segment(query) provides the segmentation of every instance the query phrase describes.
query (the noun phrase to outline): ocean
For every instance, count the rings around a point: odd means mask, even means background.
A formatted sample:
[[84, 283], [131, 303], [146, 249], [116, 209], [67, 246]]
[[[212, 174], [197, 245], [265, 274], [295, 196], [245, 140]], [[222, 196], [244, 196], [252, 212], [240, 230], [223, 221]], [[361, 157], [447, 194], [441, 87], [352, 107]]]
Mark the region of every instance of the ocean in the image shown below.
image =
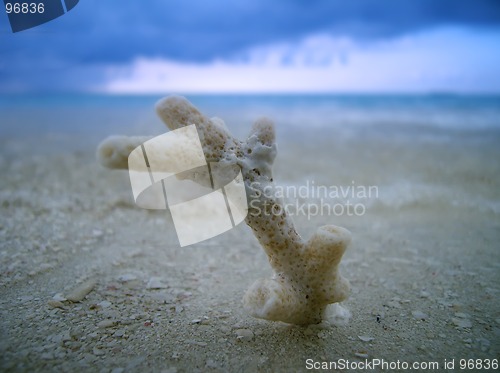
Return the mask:
[[[279, 134], [329, 130], [341, 135], [380, 134], [387, 136], [400, 136], [406, 134], [412, 137], [427, 136], [445, 137], [452, 134], [461, 133], [472, 135], [497, 133], [500, 129], [500, 96], [430, 94], [426, 95], [186, 95], [200, 110], [208, 115], [221, 117], [232, 130], [241, 135], [254, 120], [262, 115], [274, 119]], [[58, 133], [77, 133], [81, 135], [104, 134], [115, 131], [131, 134], [143, 132], [159, 133], [163, 130], [155, 116], [153, 105], [162, 95], [133, 96], [129, 95], [64, 94], [32, 95], [0, 95], [0, 135]]]
[[[307, 180], [326, 185], [377, 185], [381, 193], [377, 200], [365, 201], [370, 205], [400, 209], [410, 206], [434, 205], [446, 209], [461, 206], [499, 215], [500, 208], [500, 96], [474, 96], [435, 94], [431, 95], [186, 95], [190, 101], [209, 117], [217, 116], [223, 119], [234, 136], [244, 140], [254, 120], [265, 115], [275, 121], [279, 154], [275, 165], [279, 183], [299, 186]], [[168, 130], [155, 114], [154, 105], [161, 95], [146, 96], [75, 94], [0, 96], [0, 143], [2, 147], [0, 155], [7, 159], [17, 156], [32, 157], [38, 154], [64, 154], [78, 152], [92, 155], [100, 141], [111, 135], [159, 135]]]

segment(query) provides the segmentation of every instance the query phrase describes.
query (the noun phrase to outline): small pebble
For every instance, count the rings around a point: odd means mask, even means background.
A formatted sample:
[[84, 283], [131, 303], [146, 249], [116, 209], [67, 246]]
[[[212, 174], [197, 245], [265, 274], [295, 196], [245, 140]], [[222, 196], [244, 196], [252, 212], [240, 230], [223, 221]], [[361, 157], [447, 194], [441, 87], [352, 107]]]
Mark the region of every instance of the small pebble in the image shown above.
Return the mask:
[[326, 339], [327, 337], [327, 333], [325, 331], [321, 331], [317, 333], [317, 337], [322, 339]]
[[56, 301], [58, 301], [62, 302], [68, 300], [60, 293], [58, 293], [54, 295], [52, 299]]
[[365, 336], [358, 336], [359, 339], [364, 342], [369, 342], [374, 340], [374, 338], [373, 337]]
[[50, 307], [55, 308], [59, 308], [63, 309], [64, 308], [64, 304], [62, 302], [54, 300], [50, 300], [47, 302]]
[[115, 323], [113, 320], [107, 319], [108, 320], [103, 320], [98, 323], [97, 326], [100, 328], [107, 328], [112, 326], [116, 324]]
[[205, 367], [209, 368], [213, 368], [214, 369], [218, 368], [218, 366], [212, 359], [208, 359], [206, 362]]
[[460, 328], [471, 328], [472, 326], [472, 324], [470, 320], [469, 319], [459, 318], [454, 317], [452, 320], [451, 320], [454, 325]]
[[412, 312], [413, 317], [418, 320], [426, 320], [428, 317], [428, 315], [420, 311], [417, 310]]
[[97, 282], [94, 278], [90, 280], [86, 281], [81, 284], [74, 289], [70, 293], [66, 298], [68, 300], [72, 302], [79, 302], [83, 300], [93, 289], [96, 286]]
[[254, 338], [254, 334], [251, 330], [247, 329], [238, 329], [234, 331], [237, 337], [237, 340], [242, 341], [250, 341]]
[[111, 306], [112, 304], [111, 302], [107, 301], [102, 301], [99, 303], [97, 304], [103, 308], [107, 308]]
[[370, 356], [365, 352], [356, 352], [354, 355], [357, 357], [366, 359], [367, 358]]
[[401, 305], [399, 301], [397, 300], [392, 300], [387, 303], [387, 305], [388, 307], [393, 308], [400, 309], [401, 307]]
[[132, 274], [126, 274], [122, 275], [117, 279], [121, 282], [125, 282], [132, 281], [137, 279], [137, 276], [136, 276]]
[[146, 286], [147, 289], [160, 289], [167, 288], [167, 285], [166, 285], [162, 283], [160, 278], [156, 277], [151, 277]]
[[420, 297], [423, 298], [428, 298], [430, 297], [430, 293], [426, 291], [421, 291], [420, 293]]
[[115, 337], [123, 337], [124, 333], [124, 330], [120, 329], [116, 331], [113, 335]]

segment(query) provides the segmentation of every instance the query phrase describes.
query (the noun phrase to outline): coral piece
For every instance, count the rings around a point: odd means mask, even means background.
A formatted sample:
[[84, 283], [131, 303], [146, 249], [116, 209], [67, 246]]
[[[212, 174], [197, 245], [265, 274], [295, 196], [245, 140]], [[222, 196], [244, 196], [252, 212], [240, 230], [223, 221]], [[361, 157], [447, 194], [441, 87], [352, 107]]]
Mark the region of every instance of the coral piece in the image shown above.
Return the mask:
[[[276, 155], [276, 149], [274, 125], [269, 119], [264, 118], [256, 121], [246, 141], [240, 141], [232, 137], [222, 120], [218, 118], [207, 119], [185, 98], [173, 96], [159, 101], [156, 106], [157, 113], [166, 125], [172, 130], [192, 124], [196, 125], [206, 159], [208, 161], [230, 166], [237, 165], [241, 170], [245, 184], [249, 208], [245, 221], [251, 228], [268, 256], [275, 273], [272, 279], [262, 279], [255, 282], [245, 294], [243, 301], [246, 310], [255, 317], [271, 320], [303, 325], [319, 323], [324, 319], [327, 305], [344, 300], [348, 295], [350, 287], [348, 281], [339, 274], [338, 267], [341, 259], [350, 241], [350, 233], [346, 229], [330, 225], [321, 227], [308, 241], [304, 241], [297, 232], [291, 218], [287, 214], [281, 199], [276, 196], [272, 173], [272, 165]], [[98, 148], [98, 158], [101, 164], [110, 168], [127, 168], [127, 157], [131, 150], [149, 138], [139, 137], [109, 137]]]

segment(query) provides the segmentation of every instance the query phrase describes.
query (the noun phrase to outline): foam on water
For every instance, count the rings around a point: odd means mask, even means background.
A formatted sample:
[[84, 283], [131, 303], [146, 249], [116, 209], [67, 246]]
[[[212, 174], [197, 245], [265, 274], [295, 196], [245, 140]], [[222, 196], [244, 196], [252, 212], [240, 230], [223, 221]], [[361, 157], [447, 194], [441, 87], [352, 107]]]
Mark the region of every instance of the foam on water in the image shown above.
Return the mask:
[[[417, 208], [446, 209], [457, 208], [472, 209], [498, 215], [500, 211], [500, 151], [500, 96], [366, 96], [291, 95], [287, 96], [188, 96], [206, 115], [222, 117], [236, 137], [244, 138], [254, 121], [261, 116], [271, 117], [276, 122], [279, 155], [276, 165], [279, 180], [284, 183], [300, 185], [305, 180], [313, 180], [326, 185], [349, 185], [352, 181], [365, 185], [377, 185], [380, 192], [378, 198], [363, 201], [369, 209], [394, 209]], [[117, 133], [132, 135], [156, 135], [165, 132], [167, 128], [155, 117], [154, 104], [159, 96], [34, 95], [28, 96], [0, 96], [1, 121], [0, 125], [1, 157], [23, 153], [22, 149], [28, 149], [28, 153], [86, 150], [91, 151], [102, 138]]]
[[[418, 95], [245, 95], [207, 95], [203, 96], [187, 95], [188, 99], [209, 115], [223, 118], [230, 126], [238, 128], [252, 122], [259, 116], [269, 116], [275, 120], [282, 131], [296, 130], [306, 126], [313, 129], [331, 128], [337, 131], [406, 130], [413, 128], [419, 131], [427, 129], [454, 130], [478, 130], [493, 129], [500, 130], [500, 96]], [[0, 95], [0, 108], [3, 119], [0, 125], [0, 131], [18, 131], [23, 128], [40, 131], [51, 130], [87, 132], [105, 129], [115, 129], [118, 125], [126, 129], [136, 127], [142, 122], [152, 122], [154, 117], [152, 108], [160, 96], [130, 96], [61, 94], [55, 95], [22, 95], [12, 96]], [[38, 116], [38, 124], [30, 124], [32, 116]], [[73, 115], [73, 121], [68, 122], [69, 113]]]

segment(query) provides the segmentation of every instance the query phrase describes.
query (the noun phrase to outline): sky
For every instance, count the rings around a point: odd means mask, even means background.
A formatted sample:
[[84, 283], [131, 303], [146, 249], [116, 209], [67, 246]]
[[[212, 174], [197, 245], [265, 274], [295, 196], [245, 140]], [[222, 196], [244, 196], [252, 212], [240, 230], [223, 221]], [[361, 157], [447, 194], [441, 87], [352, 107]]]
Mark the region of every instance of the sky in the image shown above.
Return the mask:
[[225, 1], [217, 0], [175, 1], [167, 0], [125, 1], [81, 0], [75, 8], [59, 18], [29, 30], [12, 34], [5, 12], [0, 13], [0, 93], [53, 92], [93, 92], [127, 94], [170, 93], [335, 93], [500, 93], [500, 0], [265, 0]]

